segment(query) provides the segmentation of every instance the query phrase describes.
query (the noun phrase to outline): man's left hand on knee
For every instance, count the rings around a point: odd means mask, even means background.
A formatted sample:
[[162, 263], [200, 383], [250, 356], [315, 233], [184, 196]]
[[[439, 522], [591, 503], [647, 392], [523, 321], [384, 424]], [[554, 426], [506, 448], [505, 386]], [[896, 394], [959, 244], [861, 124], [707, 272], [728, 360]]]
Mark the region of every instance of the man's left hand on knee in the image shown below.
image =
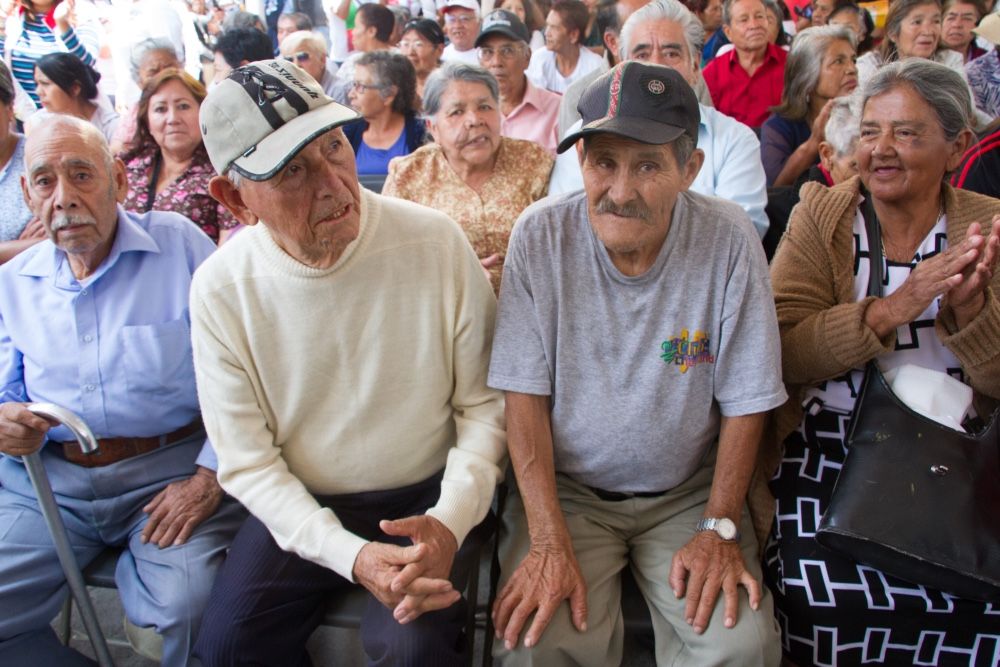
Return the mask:
[[742, 585], [748, 590], [750, 608], [757, 611], [761, 597], [760, 584], [746, 568], [739, 542], [724, 540], [710, 532], [699, 532], [675, 554], [670, 569], [669, 582], [677, 598], [686, 597], [685, 619], [699, 635], [707, 628], [720, 591], [724, 594], [725, 613], [724, 622], [727, 628], [734, 627], [738, 619], [739, 596], [738, 586]]
[[188, 479], [170, 484], [154, 497], [143, 509], [149, 518], [142, 532], [141, 539], [143, 543], [153, 542], [161, 548], [180, 545], [187, 541], [196, 527], [215, 512], [219, 505], [223, 496], [223, 491], [219, 485], [214, 471], [199, 466], [196, 473]]

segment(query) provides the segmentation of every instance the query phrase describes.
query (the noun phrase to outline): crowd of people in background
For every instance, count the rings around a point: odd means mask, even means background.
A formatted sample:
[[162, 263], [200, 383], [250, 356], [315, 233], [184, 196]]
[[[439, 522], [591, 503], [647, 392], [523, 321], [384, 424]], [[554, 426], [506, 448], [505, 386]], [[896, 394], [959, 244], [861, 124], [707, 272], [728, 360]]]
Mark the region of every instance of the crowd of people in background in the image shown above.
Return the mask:
[[[424, 88], [429, 77], [445, 63], [456, 61], [484, 69], [496, 84], [497, 136], [533, 142], [555, 155], [556, 144], [577, 119], [576, 102], [587, 85], [618, 61], [632, 59], [682, 68], [704, 107], [747, 126], [759, 140], [755, 156], [739, 157], [739, 169], [749, 175], [763, 165], [764, 182], [748, 177], [731, 186], [722, 180], [719, 195], [737, 201], [768, 201], [776, 212], [786, 208], [811, 169], [822, 170], [820, 151], [834, 101], [849, 96], [885, 64], [913, 57], [930, 59], [954, 68], [968, 83], [976, 114], [974, 130], [985, 133], [1000, 111], [1000, 21], [989, 0], [895, 0], [886, 9], [849, 0], [738, 0], [687, 0], [685, 6], [697, 20], [685, 26], [684, 42], [699, 49], [688, 64], [682, 40], [644, 45], [636, 54], [621, 54], [620, 27], [643, 0], [510, 0], [481, 6], [479, 0], [419, 0], [379, 2], [351, 0], [285, 0], [246, 5], [198, 0], [134, 0], [118, 3], [88, 0], [14, 1], [0, 14], [0, 47], [9, 68], [15, 131], [40, 121], [46, 113], [67, 113], [92, 122], [108, 137], [114, 151], [133, 165], [129, 172], [135, 193], [157, 180], [156, 194], [169, 187], [204, 202], [185, 205], [214, 240], [220, 238], [209, 196], [187, 186], [188, 172], [204, 162], [196, 157], [166, 170], [148, 154], [140, 167], [135, 141], [143, 131], [137, 110], [154, 77], [165, 68], [180, 69], [203, 87], [210, 87], [242, 64], [279, 56], [306, 70], [337, 101], [358, 110], [365, 120], [348, 131], [363, 174], [374, 184], [390, 174], [390, 163], [417, 151], [425, 142], [442, 146], [429, 127], [435, 113], [427, 113]], [[581, 185], [573, 156], [564, 156], [545, 177], [546, 188], [513, 195], [525, 205], [546, 194], [565, 192]], [[777, 214], [774, 221], [747, 205], [771, 255], [788, 217]], [[516, 205], [501, 216], [509, 228], [520, 212]], [[444, 200], [439, 193], [427, 191], [414, 198], [419, 201]], [[485, 165], [491, 171], [501, 151], [493, 151]], [[30, 239], [6, 238], [24, 247]], [[734, 146], [727, 138], [722, 152]]]
[[[570, 209], [571, 197], [621, 165], [588, 160], [583, 135], [618, 112], [614, 83], [604, 117], [585, 107], [594, 86], [630, 62], [671, 69], [668, 79], [641, 78], [653, 98], [668, 85], [683, 85], [694, 142], [670, 144], [678, 155], [699, 155], [684, 189], [696, 194], [692, 202], [727, 200], [721, 211], [761, 244], [771, 269], [787, 401], [773, 412], [778, 428], [767, 431], [771, 503], [746, 522], [758, 560], [749, 570], [770, 589], [786, 656], [803, 666], [815, 660], [820, 630], [840, 632], [840, 643], [867, 647], [872, 622], [899, 631], [895, 660], [909, 660], [912, 627], [932, 628], [945, 646], [974, 644], [978, 636], [997, 632], [996, 614], [981, 603], [953, 598], [930, 611], [912, 595], [896, 607], [871, 611], [861, 597], [837, 596], [838, 606], [815, 604], [817, 582], [798, 575], [801, 562], [822, 563], [826, 586], [854, 586], [853, 563], [817, 554], [801, 506], [829, 503], [832, 478], [806, 474], [798, 464], [820, 450], [838, 466], [843, 459], [843, 419], [851, 414], [863, 364], [878, 355], [897, 355], [895, 331], [917, 326], [925, 335], [906, 354], [943, 370], [954, 369], [979, 391], [995, 396], [998, 349], [972, 356], [969, 340], [996, 346], [1000, 308], [985, 276], [943, 305], [930, 297], [894, 310], [864, 310], [868, 254], [859, 204], [869, 198], [881, 212], [888, 263], [887, 292], [907, 293], [924, 274], [915, 269], [949, 247], [996, 251], [1000, 221], [1000, 17], [994, 0], [892, 0], [885, 4], [839, 0], [249, 0], [245, 6], [229, 0], [0, 0], [0, 265], [52, 237], [29, 202], [41, 187], [26, 168], [25, 143], [33, 136], [68, 136], [78, 120], [93, 126], [123, 166], [119, 200], [129, 216], [172, 212], [186, 217], [217, 246], [225, 244], [257, 220], [239, 197], [262, 189], [274, 174], [217, 173], [199, 115], [208, 94], [234, 82], [264, 97], [278, 85], [252, 63], [277, 59], [355, 115], [342, 126], [362, 186], [434, 210], [459, 224], [495, 294], [503, 296], [512, 234], [527, 210], [532, 233], [544, 238], [545, 201]], [[531, 329], [531, 340], [507, 339], [510, 367], [523, 347], [550, 345]], [[264, 121], [278, 128], [288, 120], [270, 107]], [[209, 184], [220, 174], [229, 180], [224, 198]], [[211, 321], [226, 304], [217, 300], [200, 316]], [[522, 259], [524, 275], [541, 270], [534, 256]], [[959, 316], [940, 325], [939, 308]], [[83, 142], [88, 150], [101, 142], [95, 133]], [[413, 209], [386, 209], [400, 220]], [[899, 188], [888, 172], [907, 174]], [[525, 277], [511, 290], [530, 291]], [[823, 408], [802, 413], [809, 399]]]

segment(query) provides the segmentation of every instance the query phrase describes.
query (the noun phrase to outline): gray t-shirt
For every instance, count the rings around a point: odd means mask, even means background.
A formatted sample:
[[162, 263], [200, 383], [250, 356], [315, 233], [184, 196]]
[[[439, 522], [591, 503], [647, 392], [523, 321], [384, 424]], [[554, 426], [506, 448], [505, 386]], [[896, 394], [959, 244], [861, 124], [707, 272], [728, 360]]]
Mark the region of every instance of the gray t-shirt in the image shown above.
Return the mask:
[[745, 212], [733, 203], [688, 192], [679, 194], [668, 235], [653, 266], [641, 276], [630, 277], [619, 272], [590, 226], [584, 192], [537, 202], [524, 212], [513, 230], [505, 263], [488, 384], [497, 389], [552, 397], [552, 425], [556, 470], [586, 485], [619, 492], [651, 492], [671, 489], [693, 475], [718, 437], [721, 415], [737, 416], [770, 410], [787, 400], [781, 377], [779, 336], [766, 260], [759, 239]]

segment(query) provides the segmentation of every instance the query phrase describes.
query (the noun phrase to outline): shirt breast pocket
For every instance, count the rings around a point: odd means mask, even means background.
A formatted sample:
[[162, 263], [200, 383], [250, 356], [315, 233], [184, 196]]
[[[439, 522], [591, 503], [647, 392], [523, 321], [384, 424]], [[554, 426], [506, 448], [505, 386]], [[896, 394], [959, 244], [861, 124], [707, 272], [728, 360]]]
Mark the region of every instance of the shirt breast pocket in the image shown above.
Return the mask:
[[121, 331], [126, 381], [130, 393], [139, 392], [163, 397], [194, 392], [194, 374], [189, 325], [186, 317], [164, 323], [123, 327]]

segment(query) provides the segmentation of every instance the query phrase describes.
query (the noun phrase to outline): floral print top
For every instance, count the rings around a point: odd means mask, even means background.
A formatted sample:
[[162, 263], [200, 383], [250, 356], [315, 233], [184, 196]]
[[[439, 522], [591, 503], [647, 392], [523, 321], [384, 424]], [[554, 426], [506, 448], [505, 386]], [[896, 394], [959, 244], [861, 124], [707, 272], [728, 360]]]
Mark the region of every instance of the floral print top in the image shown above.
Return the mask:
[[141, 213], [148, 210], [171, 211], [184, 215], [201, 228], [213, 241], [218, 242], [220, 230], [237, 227], [239, 223], [226, 209], [209, 194], [208, 185], [212, 177], [216, 175], [203, 146], [196, 150], [190, 164], [182, 176], [169, 184], [155, 197], [152, 207], [148, 205], [149, 187], [155, 161], [159, 152], [159, 147], [152, 143], [136, 151], [126, 153], [121, 156], [125, 162], [128, 182], [128, 191], [124, 205], [127, 210]]
[[[548, 183], [554, 160], [549, 152], [534, 142], [501, 136], [494, 172], [477, 192], [464, 183], [448, 162], [440, 145], [435, 143], [424, 145], [410, 155], [392, 159], [382, 194], [412, 201], [441, 211], [456, 221], [464, 230], [478, 256], [483, 258], [496, 253], [503, 259], [514, 223], [525, 208], [547, 194]], [[494, 291], [499, 292], [502, 262], [490, 270]]]
[[18, 139], [14, 150], [6, 165], [0, 168], [0, 242], [17, 240], [33, 217], [33, 215], [24, 200], [19, 178], [24, 172], [24, 154], [25, 140], [23, 136], [16, 135]]

